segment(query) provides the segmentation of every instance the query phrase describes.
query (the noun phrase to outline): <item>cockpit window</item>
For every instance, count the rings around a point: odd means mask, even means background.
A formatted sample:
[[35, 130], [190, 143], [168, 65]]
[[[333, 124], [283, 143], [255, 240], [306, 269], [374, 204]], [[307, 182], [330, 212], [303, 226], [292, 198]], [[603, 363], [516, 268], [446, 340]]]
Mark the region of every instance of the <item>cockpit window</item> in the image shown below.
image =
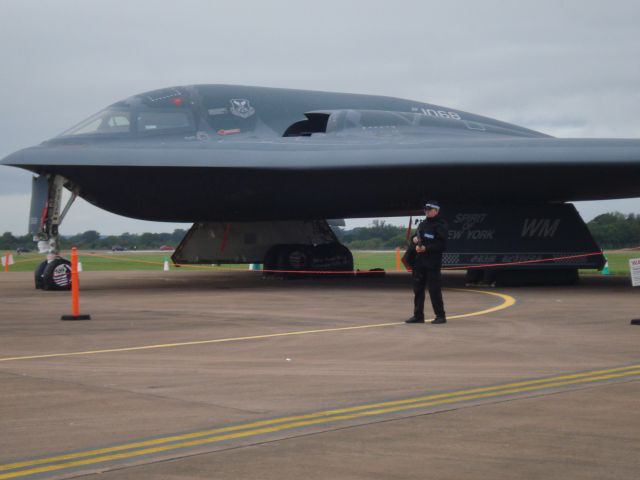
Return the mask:
[[176, 133], [189, 132], [195, 130], [192, 114], [190, 110], [164, 109], [120, 109], [109, 108], [96, 114], [72, 128], [64, 132], [59, 136], [98, 135], [140, 133]]
[[90, 117], [86, 120], [64, 132], [59, 136], [69, 136], [91, 134], [103, 134], [126, 133], [130, 132], [130, 114], [128, 110], [124, 110], [106, 109]]
[[349, 110], [346, 115], [345, 122], [345, 128], [352, 128], [360, 127], [367, 128], [377, 128], [392, 127], [409, 126], [414, 123], [415, 114], [400, 112], [376, 111], [361, 111]]
[[164, 130], [175, 130], [192, 129], [193, 126], [190, 112], [186, 111], [163, 111], [154, 110], [150, 111], [142, 111], [137, 114], [137, 132], [144, 132]]

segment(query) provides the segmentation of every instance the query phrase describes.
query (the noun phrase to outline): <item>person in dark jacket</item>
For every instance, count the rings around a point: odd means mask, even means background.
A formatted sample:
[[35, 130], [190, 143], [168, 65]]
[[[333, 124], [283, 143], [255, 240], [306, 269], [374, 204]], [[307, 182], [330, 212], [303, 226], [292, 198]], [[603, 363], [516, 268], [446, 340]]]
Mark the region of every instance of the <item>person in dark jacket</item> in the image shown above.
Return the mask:
[[446, 221], [438, 216], [440, 209], [440, 204], [436, 201], [430, 201], [425, 204], [426, 218], [419, 225], [411, 245], [415, 251], [415, 255], [407, 255], [411, 260], [414, 291], [414, 315], [405, 323], [425, 323], [424, 316], [425, 289], [428, 285], [431, 302], [436, 318], [430, 323], [435, 324], [446, 324], [446, 317], [441, 289], [441, 276], [442, 258], [448, 236], [448, 227]]

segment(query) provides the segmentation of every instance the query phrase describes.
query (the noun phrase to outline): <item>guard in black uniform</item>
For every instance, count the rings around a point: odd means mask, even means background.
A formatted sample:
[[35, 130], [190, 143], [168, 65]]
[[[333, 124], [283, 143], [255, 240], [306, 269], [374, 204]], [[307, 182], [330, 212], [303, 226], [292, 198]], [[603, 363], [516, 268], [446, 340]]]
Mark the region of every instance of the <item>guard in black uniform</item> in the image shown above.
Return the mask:
[[420, 223], [409, 247], [413, 247], [415, 254], [411, 250], [412, 255], [405, 255], [411, 261], [414, 290], [414, 316], [407, 320], [406, 323], [424, 323], [425, 287], [428, 286], [430, 298], [435, 315], [435, 319], [430, 323], [435, 324], [446, 324], [446, 318], [441, 289], [441, 274], [442, 258], [448, 236], [448, 227], [446, 221], [438, 216], [440, 208], [439, 201], [430, 201], [425, 204], [426, 218]]

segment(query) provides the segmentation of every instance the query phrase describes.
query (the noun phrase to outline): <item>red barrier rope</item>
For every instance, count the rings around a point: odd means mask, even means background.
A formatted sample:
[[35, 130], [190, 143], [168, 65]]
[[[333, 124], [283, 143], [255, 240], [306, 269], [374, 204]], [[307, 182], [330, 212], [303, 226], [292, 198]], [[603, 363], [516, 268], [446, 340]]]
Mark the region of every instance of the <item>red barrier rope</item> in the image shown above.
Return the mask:
[[[487, 264], [444, 267], [441, 270], [457, 270], [500, 267], [559, 261], [593, 256], [602, 255], [602, 251], [590, 253], [542, 259], [525, 260], [523, 261]], [[259, 273], [289, 274], [308, 275], [379, 275], [382, 270], [290, 270], [268, 269], [252, 271]], [[233, 271], [244, 271], [237, 268], [223, 268], [211, 266], [186, 264], [180, 264], [176, 263], [175, 266], [180, 267], [208, 269], [214, 268], [218, 270]], [[138, 263], [160, 265], [161, 263], [127, 258], [127, 261]], [[113, 260], [116, 258], [87, 253], [83, 256], [90, 256], [98, 258], [103, 258]], [[117, 257], [121, 260], [125, 258]]]
[[[602, 251], [584, 254], [559, 257], [554, 257], [546, 259], [539, 259], [514, 262], [497, 263], [493, 264], [471, 265], [448, 267], [443, 267], [442, 270], [460, 270], [472, 268], [479, 268], [498, 267], [518, 265], [547, 262], [552, 262], [571, 259], [593, 256], [602, 254]], [[349, 275], [358, 274], [380, 274], [380, 271], [372, 270], [362, 271], [358, 270], [352, 271], [319, 271], [297, 270], [261, 270], [261, 272], [270, 273], [279, 273], [314, 274], [332, 274], [330, 275], [343, 274]]]

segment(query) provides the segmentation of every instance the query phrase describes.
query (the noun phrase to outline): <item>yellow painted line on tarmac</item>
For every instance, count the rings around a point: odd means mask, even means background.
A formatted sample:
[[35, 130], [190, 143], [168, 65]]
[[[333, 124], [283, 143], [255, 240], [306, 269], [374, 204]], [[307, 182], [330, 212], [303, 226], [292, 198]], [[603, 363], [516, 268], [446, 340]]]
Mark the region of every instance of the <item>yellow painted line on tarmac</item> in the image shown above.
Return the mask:
[[369, 417], [373, 417], [407, 410], [493, 398], [501, 396], [529, 393], [551, 388], [566, 387], [594, 382], [640, 376], [640, 364], [621, 367], [510, 383], [501, 385], [461, 390], [406, 399], [317, 412], [308, 414], [253, 422], [155, 439], [124, 444], [103, 448], [1, 465], [0, 472], [0, 480], [22, 477], [107, 462], [130, 459], [141, 456], [176, 451], [182, 449], [272, 433], [298, 428]]
[[508, 308], [514, 305], [516, 302], [515, 298], [505, 294], [500, 293], [481, 290], [459, 289], [450, 289], [455, 291], [481, 293], [500, 298], [504, 301], [502, 303], [494, 307], [479, 311], [465, 314], [454, 315], [448, 318], [464, 318], [474, 316], [484, 315]]
[[[298, 331], [259, 335], [195, 341], [152, 345], [106, 349], [88, 351], [70, 352], [36, 355], [0, 358], [0, 362], [6, 362], [22, 360], [39, 359], [112, 353], [190, 346], [221, 343], [264, 339], [300, 335], [337, 332], [385, 327], [404, 324], [404, 322], [392, 322], [388, 323], [344, 327]], [[453, 319], [484, 315], [508, 308], [515, 304], [516, 300], [511, 296], [495, 292], [491, 292], [480, 290], [458, 289], [451, 289], [457, 291], [466, 292], [481, 293], [497, 297], [503, 300], [501, 304], [484, 310], [469, 313], [450, 316], [448, 318]]]

